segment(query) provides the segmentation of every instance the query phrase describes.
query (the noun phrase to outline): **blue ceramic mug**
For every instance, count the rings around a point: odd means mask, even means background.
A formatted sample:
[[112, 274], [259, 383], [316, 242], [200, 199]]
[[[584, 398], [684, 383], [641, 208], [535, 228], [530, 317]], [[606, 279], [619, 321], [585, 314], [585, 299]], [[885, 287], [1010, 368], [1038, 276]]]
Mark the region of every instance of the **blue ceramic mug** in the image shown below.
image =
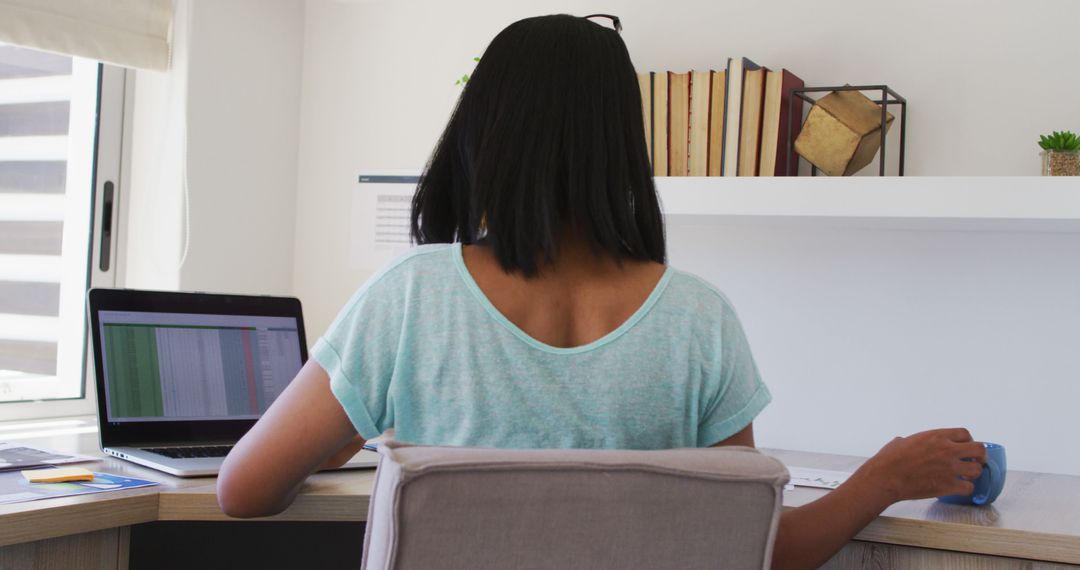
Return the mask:
[[958, 495], [939, 497], [941, 501], [954, 504], [979, 505], [991, 504], [1000, 494], [1004, 486], [1007, 470], [1005, 449], [1001, 444], [983, 442], [987, 452], [987, 461], [980, 476], [974, 481], [974, 492], [970, 495]]

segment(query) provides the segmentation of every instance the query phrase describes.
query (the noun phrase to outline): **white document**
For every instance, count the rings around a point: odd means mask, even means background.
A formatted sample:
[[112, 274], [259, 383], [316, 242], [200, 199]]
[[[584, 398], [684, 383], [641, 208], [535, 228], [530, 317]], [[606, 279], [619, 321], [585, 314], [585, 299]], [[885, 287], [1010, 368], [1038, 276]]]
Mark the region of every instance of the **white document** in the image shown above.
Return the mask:
[[846, 472], [787, 466], [791, 479], [788, 485], [828, 489], [834, 489], [838, 487], [850, 477], [851, 473]]
[[17, 470], [88, 461], [98, 461], [99, 458], [77, 454], [61, 453], [46, 449], [13, 443], [0, 443], [0, 471]]
[[361, 174], [353, 193], [350, 239], [353, 264], [360, 269], [375, 270], [380, 268], [395, 257], [411, 248], [410, 230], [411, 203], [419, 177], [415, 172], [398, 172], [394, 173]]

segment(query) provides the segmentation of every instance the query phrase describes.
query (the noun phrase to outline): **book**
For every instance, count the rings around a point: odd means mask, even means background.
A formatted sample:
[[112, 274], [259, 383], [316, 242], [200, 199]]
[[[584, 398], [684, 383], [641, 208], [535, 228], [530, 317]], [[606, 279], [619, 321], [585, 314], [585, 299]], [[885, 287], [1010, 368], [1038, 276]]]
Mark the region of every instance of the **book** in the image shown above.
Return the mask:
[[763, 67], [752, 68], [744, 65], [742, 100], [739, 128], [738, 159], [737, 176], [757, 176], [758, 170], [759, 147], [762, 124], [762, 111], [766, 73], [767, 69]]
[[668, 176], [668, 170], [668, 74], [664, 72], [652, 73], [652, 110], [653, 116], [652, 127], [653, 143], [652, 147], [653, 165], [653, 176]]
[[724, 141], [722, 176], [736, 176], [738, 167], [740, 126], [742, 113], [743, 87], [744, 74], [746, 70], [756, 69], [760, 67], [746, 57], [729, 59], [727, 73], [727, 86], [725, 98]]
[[73, 481], [62, 483], [29, 483], [23, 475], [16, 471], [0, 472], [0, 504], [5, 504], [86, 494], [116, 491], [158, 485], [155, 481], [132, 478], [108, 473], [92, 472], [93, 479], [89, 481]]
[[668, 108], [669, 112], [668, 125], [668, 176], [686, 176], [688, 172], [689, 110], [690, 94], [690, 73], [680, 73], [668, 72]]
[[[778, 71], [769, 71], [766, 79], [765, 96], [762, 114], [762, 129], [759, 168], [759, 176], [796, 176], [795, 166], [789, 164], [790, 159], [789, 150], [791, 141], [798, 136], [802, 122], [803, 100], [796, 98], [794, 122], [791, 113], [792, 90], [804, 87], [804, 81], [786, 69]], [[789, 139], [789, 124], [791, 124], [791, 131]], [[790, 165], [792, 173], [787, 171]]]
[[690, 103], [689, 116], [688, 159], [687, 168], [689, 176], [708, 176], [708, 164], [711, 78], [709, 71], [692, 71], [690, 75]]
[[644, 133], [650, 164], [652, 160], [652, 122], [653, 118], [652, 113], [652, 80], [650, 72], [639, 72], [637, 75], [639, 87], [641, 93]]
[[707, 176], [720, 176], [722, 172], [724, 141], [725, 107], [727, 80], [727, 72], [723, 71], [711, 71], [710, 123], [709, 128], [709, 142]]

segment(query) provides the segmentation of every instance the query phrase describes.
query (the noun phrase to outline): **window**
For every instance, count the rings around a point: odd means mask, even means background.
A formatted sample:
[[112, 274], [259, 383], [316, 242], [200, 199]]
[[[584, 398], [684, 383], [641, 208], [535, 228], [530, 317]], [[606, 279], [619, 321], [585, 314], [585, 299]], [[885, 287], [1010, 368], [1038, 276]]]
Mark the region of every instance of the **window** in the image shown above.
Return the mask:
[[0, 44], [0, 419], [93, 412], [95, 404], [87, 398], [85, 296], [88, 285], [111, 286], [115, 283], [113, 213], [118, 195], [120, 149], [123, 115], [125, 71], [88, 60]]

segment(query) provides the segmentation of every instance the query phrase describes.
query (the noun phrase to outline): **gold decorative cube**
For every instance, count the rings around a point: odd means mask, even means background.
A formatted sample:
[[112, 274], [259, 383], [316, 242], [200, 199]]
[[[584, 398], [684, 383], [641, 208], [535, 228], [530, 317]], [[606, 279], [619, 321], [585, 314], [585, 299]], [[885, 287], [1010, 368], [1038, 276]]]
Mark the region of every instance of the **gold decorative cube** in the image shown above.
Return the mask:
[[[852, 175], [870, 163], [876, 155], [881, 143], [881, 107], [858, 91], [835, 91], [817, 101], [811, 109], [795, 143], [795, 152], [829, 176]], [[886, 113], [886, 133], [892, 124], [893, 115]]]

